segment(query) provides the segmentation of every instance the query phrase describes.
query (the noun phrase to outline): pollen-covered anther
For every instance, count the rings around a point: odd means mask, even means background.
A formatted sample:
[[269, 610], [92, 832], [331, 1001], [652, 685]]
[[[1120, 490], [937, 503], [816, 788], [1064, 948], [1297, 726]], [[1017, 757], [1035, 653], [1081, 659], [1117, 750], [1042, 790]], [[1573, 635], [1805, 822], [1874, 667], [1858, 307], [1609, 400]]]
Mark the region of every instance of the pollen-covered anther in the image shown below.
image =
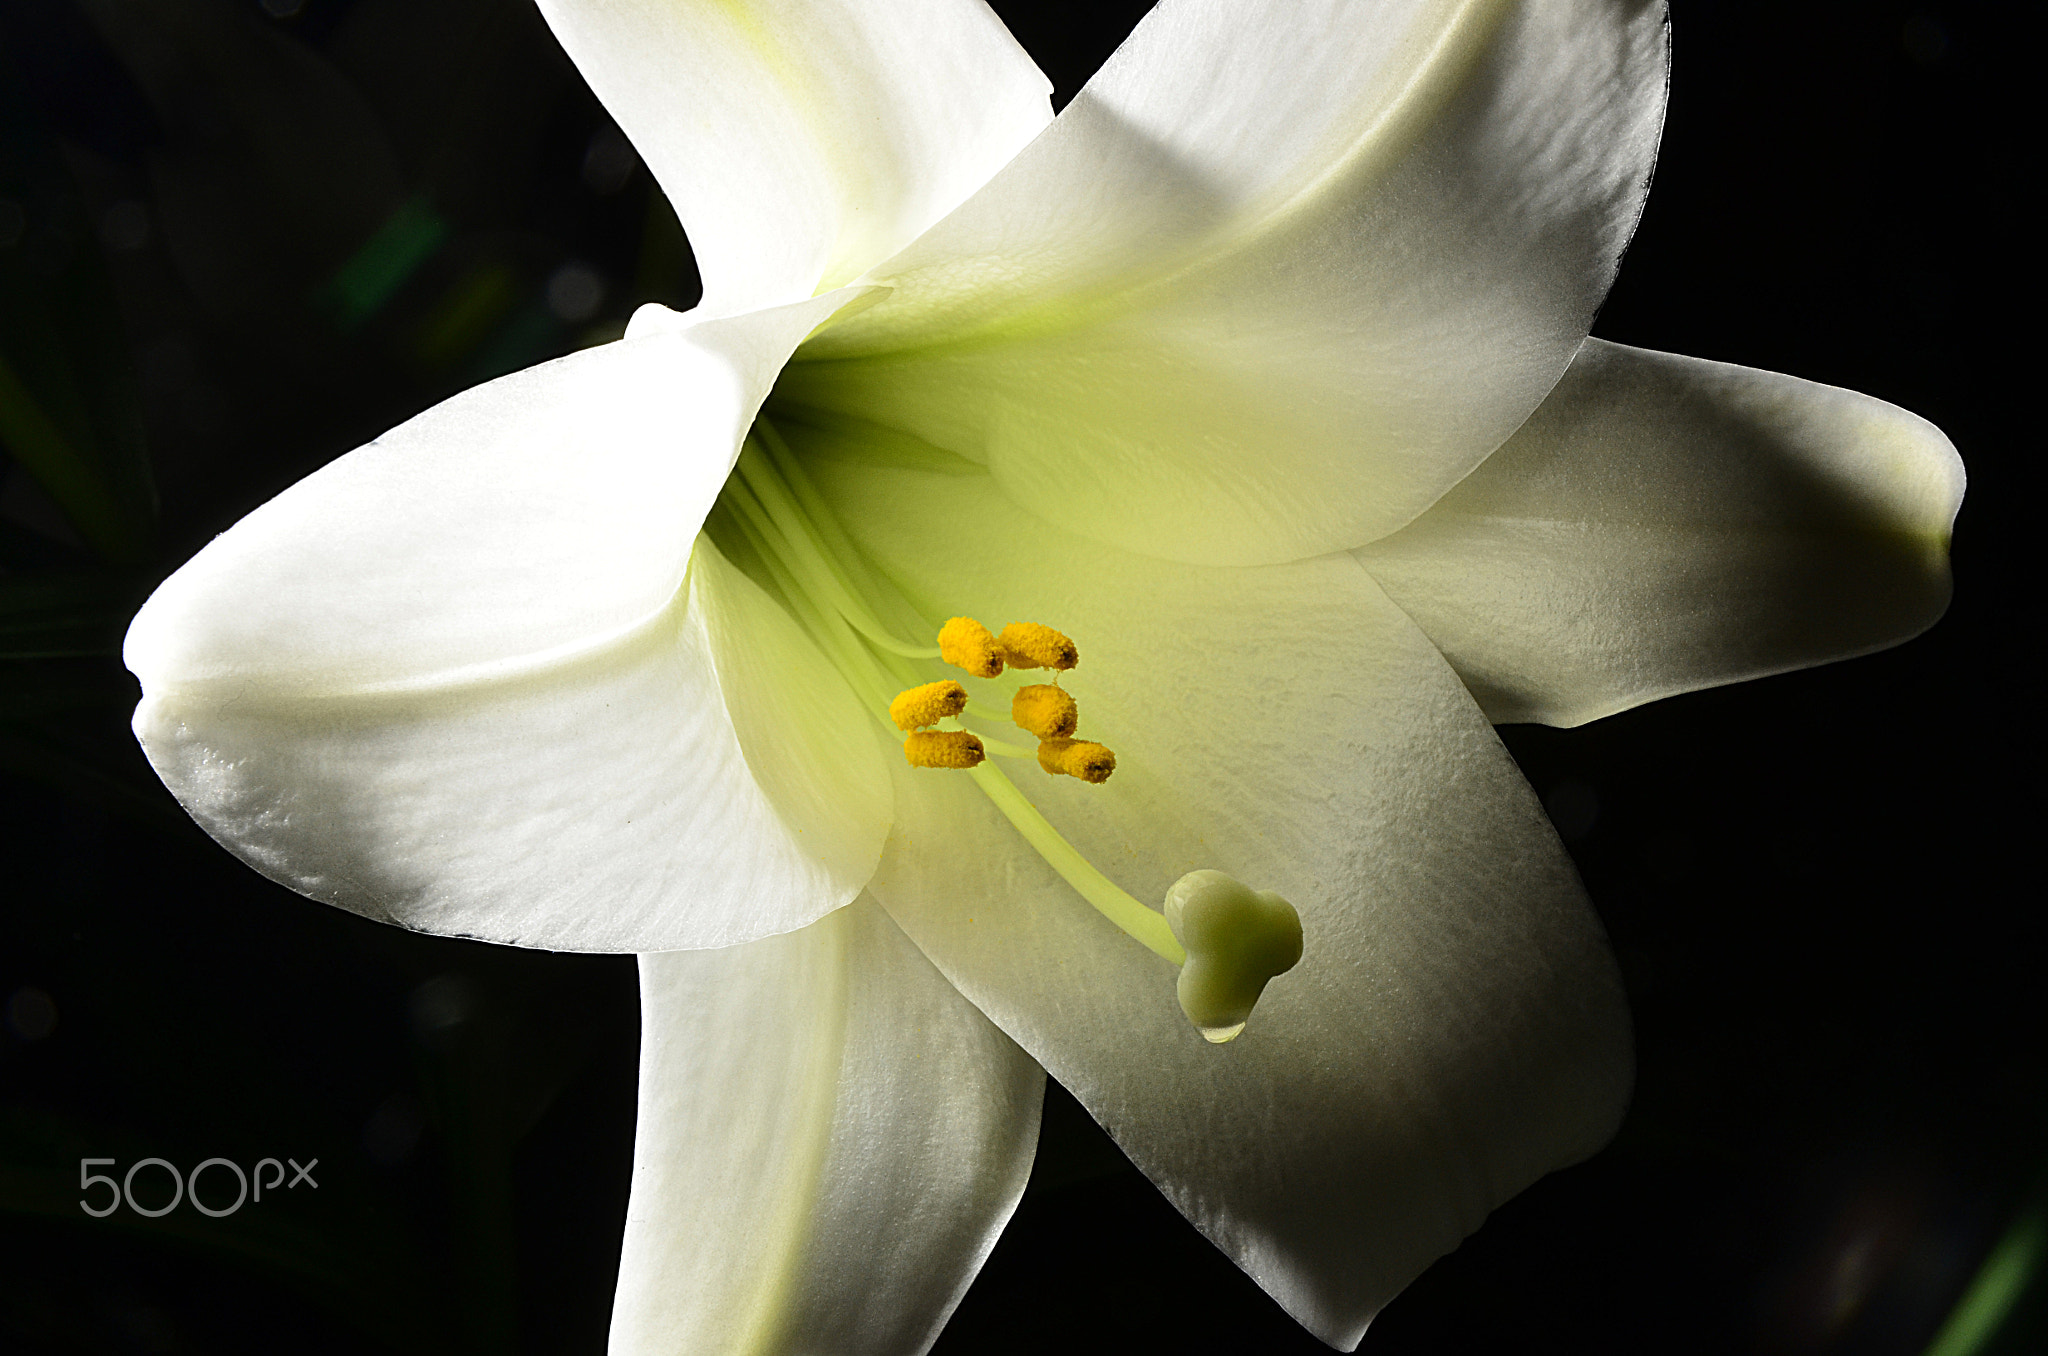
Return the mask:
[[963, 686], [951, 679], [918, 686], [900, 693], [890, 704], [889, 715], [897, 728], [907, 731], [926, 728], [948, 718], [958, 716], [967, 707], [968, 695]]
[[1033, 684], [1020, 688], [1012, 700], [1012, 719], [1015, 724], [1045, 740], [1064, 739], [1074, 735], [1078, 724], [1078, 709], [1074, 698], [1059, 687], [1047, 684]]
[[1115, 754], [1102, 744], [1068, 738], [1052, 738], [1041, 741], [1037, 754], [1039, 764], [1048, 774], [1073, 776], [1089, 783], [1098, 784], [1107, 780], [1116, 767]]
[[1032, 623], [1010, 623], [1003, 628], [999, 640], [1003, 656], [1012, 667], [1023, 669], [1042, 668], [1064, 671], [1074, 668], [1078, 662], [1078, 648], [1070, 638], [1048, 626]]
[[945, 623], [938, 635], [941, 661], [984, 679], [996, 677], [1003, 671], [1005, 658], [1000, 642], [987, 628], [971, 618], [955, 617]]
[[907, 761], [914, 767], [952, 769], [970, 769], [984, 761], [985, 753], [981, 740], [973, 734], [961, 731], [921, 731], [912, 731], [906, 738], [904, 748]]

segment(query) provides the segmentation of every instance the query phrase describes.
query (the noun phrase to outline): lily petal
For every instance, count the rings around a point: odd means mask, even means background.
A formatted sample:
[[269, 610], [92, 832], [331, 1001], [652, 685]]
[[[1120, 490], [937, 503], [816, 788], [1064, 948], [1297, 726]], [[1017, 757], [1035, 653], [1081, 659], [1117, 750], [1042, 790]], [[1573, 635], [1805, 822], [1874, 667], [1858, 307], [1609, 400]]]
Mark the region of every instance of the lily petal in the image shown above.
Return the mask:
[[863, 900], [795, 933], [728, 950], [650, 955], [641, 959], [644, 1026], [634, 1172], [610, 1347], [615, 1356], [681, 1352], [822, 1352], [900, 1356], [927, 1350], [1006, 1224], [1026, 1183], [1036, 1142], [1044, 1076], [1036, 1065], [955, 991], [873, 902]]
[[1192, 563], [1267, 563], [1357, 546], [1408, 523], [1511, 434], [1565, 370], [1610, 282], [1638, 215], [1660, 134], [1667, 62], [1662, 0], [1387, 0], [1187, 0], [1159, 5], [1054, 125], [963, 207], [869, 277], [895, 285], [889, 298], [820, 332], [778, 386], [778, 398], [897, 427], [989, 467], [1010, 496], [1047, 518], [1122, 548]]
[[1614, 1129], [1630, 1083], [1629, 1031], [1621, 991], [1601, 930], [1538, 803], [1449, 666], [1348, 555], [1243, 570], [1178, 567], [1097, 545], [1016, 511], [985, 474], [837, 461], [809, 434], [813, 473], [863, 545], [923, 610], [1053, 622], [1080, 645], [1081, 662], [1063, 681], [1079, 703], [1082, 734], [1117, 751], [1116, 775], [1100, 788], [1042, 775], [1026, 760], [1009, 774], [1070, 841], [1139, 900], [1158, 900], [1183, 872], [1214, 867], [1296, 904], [1306, 933], [1304, 960], [1269, 986], [1246, 1032], [1228, 1047], [1208, 1046], [1178, 1010], [1173, 969], [1095, 915], [958, 775], [898, 768], [896, 828], [869, 890], [949, 979], [1075, 1094], [1184, 1213], [1311, 1331], [1347, 1349], [1391, 1296], [1536, 1176], [1591, 1153]]
[[844, 292], [731, 320], [643, 328], [633, 337], [515, 373], [457, 395], [292, 486], [205, 547], [153, 593], [127, 632], [123, 658], [148, 691], [205, 685], [294, 695], [425, 688], [507, 673], [576, 654], [636, 628], [668, 604], [684, 578], [693, 537], [724, 483], [743, 435], [787, 355], [812, 327], [859, 293]]
[[691, 542], [780, 357], [843, 296], [782, 311], [614, 344], [502, 379], [445, 403], [294, 486], [207, 547], [157, 591], [130, 629], [125, 658], [145, 687], [134, 727], [158, 773], [207, 831], [262, 872], [310, 896], [419, 929], [560, 949], [627, 950], [724, 945], [799, 927], [855, 897], [873, 868], [891, 810], [880, 748], [843, 682], [783, 612], [704, 543], [691, 558]]
[[539, 0], [552, 30], [644, 157], [681, 218], [703, 275], [705, 310], [722, 314], [799, 299], [849, 280], [898, 249], [972, 193], [1050, 120], [1049, 84], [995, 16], [978, 0]]
[[1778, 374], [1589, 340], [1563, 381], [1520, 432], [1417, 522], [1355, 554], [1445, 653], [1493, 720], [1575, 725], [1660, 697], [1857, 655], [1902, 642], [1933, 624], [1949, 601], [1948, 540], [1965, 485], [1962, 464], [1950, 441], [1925, 420], [1871, 397]]

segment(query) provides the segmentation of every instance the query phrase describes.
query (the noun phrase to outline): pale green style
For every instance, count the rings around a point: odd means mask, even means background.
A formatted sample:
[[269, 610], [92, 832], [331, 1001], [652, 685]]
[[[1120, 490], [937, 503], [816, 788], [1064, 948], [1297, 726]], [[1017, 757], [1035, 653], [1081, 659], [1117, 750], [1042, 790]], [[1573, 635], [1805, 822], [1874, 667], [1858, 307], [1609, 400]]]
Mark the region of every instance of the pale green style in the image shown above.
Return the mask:
[[[134, 727], [167, 785], [222, 844], [294, 890], [408, 927], [529, 946], [644, 952], [641, 1122], [612, 1337], [615, 1352], [903, 1353], [928, 1348], [1014, 1208], [1030, 1167], [1044, 1072], [1070, 1089], [1187, 1218], [1320, 1338], [1349, 1350], [1379, 1308], [1513, 1192], [1606, 1142], [1631, 1085], [1630, 1029], [1612, 959], [1568, 858], [1488, 721], [1580, 722], [1668, 694], [1860, 653], [1908, 638], [1940, 615], [1961, 466], [1937, 429], [1880, 401], [1775, 375], [1587, 339], [1641, 207], [1662, 121], [1668, 44], [1661, 0], [1166, 0], [1057, 119], [1037, 69], [977, 0], [541, 0], [549, 22], [676, 204], [702, 266], [705, 300], [687, 315], [647, 307], [622, 339], [463, 393], [307, 479], [229, 530], [165, 583], [134, 622], [125, 656], [146, 691]], [[1117, 768], [1102, 785], [1041, 773], [1007, 717], [1012, 679], [969, 679], [964, 723], [998, 756], [970, 772], [909, 767], [885, 712], [896, 690], [951, 675], [929, 657], [938, 625], [952, 616], [1056, 625], [1081, 648], [1065, 687]]]

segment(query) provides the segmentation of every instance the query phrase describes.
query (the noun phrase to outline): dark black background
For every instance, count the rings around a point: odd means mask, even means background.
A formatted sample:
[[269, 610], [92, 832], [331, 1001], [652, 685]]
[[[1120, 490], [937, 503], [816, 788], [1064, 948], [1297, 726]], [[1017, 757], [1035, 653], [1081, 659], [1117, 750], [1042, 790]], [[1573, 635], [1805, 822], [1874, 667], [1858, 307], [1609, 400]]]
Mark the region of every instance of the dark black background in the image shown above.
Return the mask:
[[[31, 1352], [580, 1352], [601, 1350], [630, 1161], [636, 1009], [631, 960], [536, 954], [408, 935], [299, 899], [242, 868], [183, 819], [134, 751], [124, 725], [134, 692], [113, 651], [133, 603], [210, 536], [299, 476], [458, 388], [614, 332], [640, 300], [688, 304], [695, 279], [674, 220], [524, 0], [6, 0], [0, 7], [0, 201], [3, 354], [61, 425], [79, 467], [63, 509], [12, 461], [0, 497], [0, 590], [19, 616], [0, 664], [0, 822], [6, 836], [0, 966], [0, 1350]], [[1918, 1353], [2041, 1178], [2048, 1100], [2035, 978], [2044, 956], [2030, 806], [2032, 675], [2022, 662], [2020, 418], [2020, 199], [2035, 132], [2015, 117], [2018, 38], [2004, 8], [1675, 0], [1675, 84], [1650, 208], [1595, 332], [1611, 339], [1781, 370], [1870, 392], [1934, 418], [1961, 447], [1972, 478], [1955, 545], [1956, 604], [1932, 633], [1885, 655], [1662, 703], [1580, 729], [1501, 732], [1560, 822], [1620, 954], [1639, 1025], [1640, 1086], [1614, 1146], [1526, 1192], [1387, 1309], [1365, 1341], [1371, 1351]], [[1322, 1350], [1182, 1222], [1057, 1090], [1036, 1176], [1012, 1226], [939, 1345], [940, 1352]], [[77, 1159], [157, 1156], [188, 1169], [204, 1158], [318, 1157], [317, 1181], [226, 1217], [86, 1218], [77, 1206]], [[1006, 3], [998, 7], [1068, 98], [1146, 6]], [[2038, 1280], [2000, 1351], [2040, 1340]]]

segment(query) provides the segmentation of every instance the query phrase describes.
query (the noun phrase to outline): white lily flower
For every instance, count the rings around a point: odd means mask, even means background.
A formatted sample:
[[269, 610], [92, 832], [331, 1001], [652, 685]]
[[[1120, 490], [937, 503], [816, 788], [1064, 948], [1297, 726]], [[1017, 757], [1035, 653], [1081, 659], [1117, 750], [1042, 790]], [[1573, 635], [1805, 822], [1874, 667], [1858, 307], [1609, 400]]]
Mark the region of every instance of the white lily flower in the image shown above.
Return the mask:
[[[928, 1348], [1017, 1204], [1034, 1150], [1043, 1071], [1066, 1085], [1186, 1216], [1318, 1337], [1349, 1350], [1386, 1300], [1524, 1185], [1606, 1142], [1630, 1087], [1630, 1035], [1618, 977], [1568, 858], [1488, 722], [1579, 723], [1656, 697], [1893, 645], [1940, 615], [1962, 468], [1937, 429], [1877, 400], [1776, 375], [1587, 339], [1641, 206], [1661, 124], [1668, 53], [1662, 0], [1165, 0], [1058, 119], [1038, 70], [976, 0], [541, 0], [551, 25], [676, 203], [706, 280], [697, 310], [643, 309], [625, 338], [460, 394], [284, 492], [199, 553], [141, 611], [125, 652], [145, 691], [134, 728], [163, 779], [211, 834], [263, 873], [313, 897], [412, 928], [544, 948], [646, 952], [639, 1130], [613, 1350], [905, 1352]], [[909, 767], [886, 722], [897, 689], [946, 678], [932, 637], [951, 616], [1052, 624], [1077, 640], [1080, 730], [1117, 751], [1108, 783], [1041, 774], [1025, 739], [1013, 769]], [[1235, 1042], [1211, 1044], [1176, 1002], [1176, 966], [1194, 923], [1153, 912], [1188, 874], [1209, 869], [1293, 902], [1303, 945]], [[972, 679], [962, 722], [1002, 754], [1013, 678]]]

